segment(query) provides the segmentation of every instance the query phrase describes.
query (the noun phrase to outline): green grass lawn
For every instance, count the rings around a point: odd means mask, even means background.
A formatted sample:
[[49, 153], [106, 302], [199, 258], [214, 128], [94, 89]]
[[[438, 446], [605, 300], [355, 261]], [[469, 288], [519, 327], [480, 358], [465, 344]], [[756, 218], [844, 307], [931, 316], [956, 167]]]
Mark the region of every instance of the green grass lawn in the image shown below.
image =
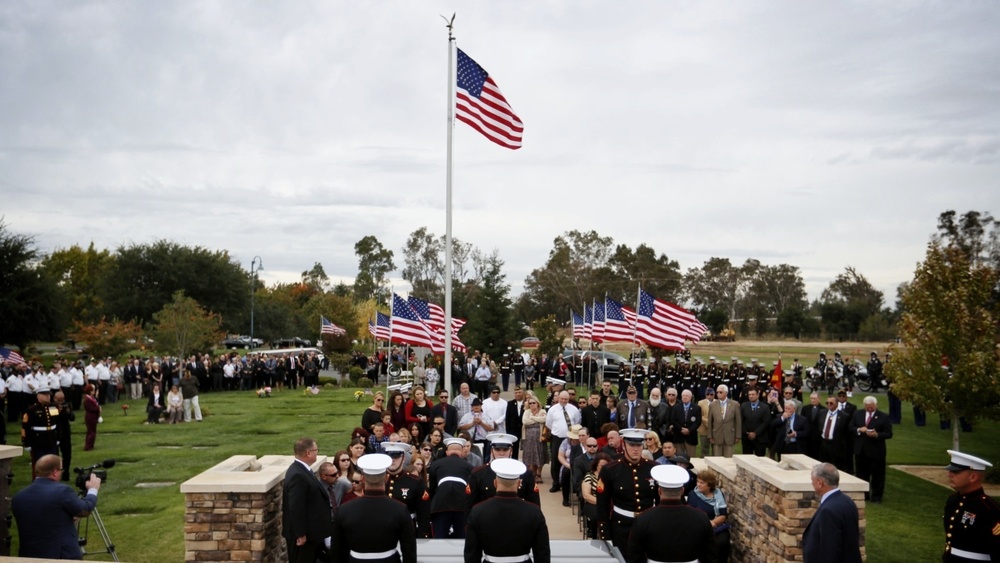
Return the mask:
[[[271, 399], [259, 399], [250, 392], [201, 395], [203, 408], [211, 412], [202, 423], [143, 426], [145, 401], [133, 403], [126, 417], [119, 405], [106, 405], [94, 452], [82, 452], [83, 432], [82, 416], [74, 425], [74, 467], [86, 466], [111, 458], [118, 460], [100, 494], [99, 508], [121, 560], [133, 562], [183, 561], [183, 525], [184, 499], [178, 488], [183, 481], [235, 454], [291, 454], [293, 440], [306, 434], [317, 439], [321, 454], [330, 455], [346, 445], [350, 430], [359, 423], [362, 411], [370, 404], [366, 399], [356, 403], [351, 389], [324, 389], [318, 396], [305, 397], [301, 391], [276, 393]], [[941, 513], [949, 490], [890, 468], [884, 504], [868, 506], [868, 561], [880, 562], [937, 560], [943, 544]], [[929, 417], [927, 428], [914, 427], [911, 409], [904, 407], [904, 422], [894, 428], [895, 436], [889, 445], [889, 463], [945, 465], [947, 461], [945, 451], [950, 445], [951, 432], [938, 429], [936, 416]], [[998, 423], [979, 423], [974, 433], [962, 435], [962, 449], [1000, 463], [1000, 445], [996, 440]], [[13, 462], [13, 493], [28, 485], [31, 469], [26, 455]], [[100, 548], [101, 538], [91, 529], [91, 547]], [[17, 443], [17, 428], [8, 427], [9, 442]], [[12, 529], [12, 555], [17, 553], [16, 524]], [[169, 486], [146, 488], [140, 484], [169, 482]], [[861, 403], [860, 393], [852, 401]]]

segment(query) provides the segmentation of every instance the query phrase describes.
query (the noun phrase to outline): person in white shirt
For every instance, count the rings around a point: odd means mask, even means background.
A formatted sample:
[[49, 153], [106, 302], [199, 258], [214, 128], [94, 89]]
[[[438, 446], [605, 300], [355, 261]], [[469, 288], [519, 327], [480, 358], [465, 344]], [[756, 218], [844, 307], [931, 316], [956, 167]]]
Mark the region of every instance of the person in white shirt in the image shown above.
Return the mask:
[[578, 408], [569, 402], [569, 393], [564, 390], [559, 393], [556, 403], [547, 412], [545, 425], [549, 428], [552, 437], [550, 443], [550, 458], [551, 462], [550, 473], [553, 485], [549, 492], [556, 492], [560, 491], [559, 476], [560, 465], [557, 461], [560, 444], [568, 437], [572, 425], [581, 423], [581, 414]]
[[[494, 385], [490, 390], [490, 396], [483, 401], [483, 412], [488, 415], [494, 425], [494, 432], [501, 433], [506, 433], [506, 423], [507, 401], [500, 397], [501, 390], [499, 386]], [[488, 441], [483, 450], [484, 463], [488, 463], [491, 458], [490, 451], [490, 444]]]
[[98, 378], [98, 386], [99, 390], [98, 397], [100, 406], [106, 404], [107, 390], [111, 377], [111, 373], [106, 360], [102, 359], [98, 364], [97, 368]]
[[490, 433], [495, 431], [495, 427], [493, 419], [483, 410], [483, 404], [481, 400], [477, 398], [472, 401], [472, 410], [463, 416], [459, 421], [458, 430], [468, 432], [470, 436], [470, 441], [474, 444], [479, 444], [485, 456], [486, 446], [486, 436]]
[[483, 361], [479, 366], [475, 374], [475, 378], [477, 394], [482, 397], [488, 396], [490, 387], [489, 382], [492, 376], [492, 373], [487, 362]]

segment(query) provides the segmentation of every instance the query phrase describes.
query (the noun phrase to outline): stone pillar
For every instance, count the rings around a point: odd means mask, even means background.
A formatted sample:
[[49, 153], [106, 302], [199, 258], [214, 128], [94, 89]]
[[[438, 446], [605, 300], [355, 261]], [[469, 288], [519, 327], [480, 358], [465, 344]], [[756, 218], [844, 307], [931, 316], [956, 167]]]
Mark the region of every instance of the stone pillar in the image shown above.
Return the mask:
[[[711, 457], [695, 461], [698, 469], [707, 467], [716, 472], [728, 506], [732, 550], [731, 561], [743, 563], [789, 563], [802, 561], [802, 536], [819, 503], [811, 484], [811, 469], [819, 462], [805, 455], [784, 455], [780, 464], [768, 458], [749, 455], [739, 455], [732, 458]], [[865, 557], [866, 512], [864, 494], [868, 489], [868, 483], [841, 471], [840, 476], [840, 489], [856, 502], [859, 510], [859, 526], [862, 557]]]
[[13, 476], [12, 471], [12, 459], [20, 456], [24, 453], [21, 446], [0, 445], [0, 556], [10, 556], [10, 525], [12, 521], [10, 484]]
[[[249, 561], [272, 563], [287, 561], [287, 549], [281, 530], [282, 485], [285, 472], [294, 459], [294, 456], [265, 456], [259, 459], [252, 455], [234, 456], [181, 484], [181, 491], [185, 496], [185, 561]], [[322, 463], [327, 458], [321, 457], [316, 464]]]

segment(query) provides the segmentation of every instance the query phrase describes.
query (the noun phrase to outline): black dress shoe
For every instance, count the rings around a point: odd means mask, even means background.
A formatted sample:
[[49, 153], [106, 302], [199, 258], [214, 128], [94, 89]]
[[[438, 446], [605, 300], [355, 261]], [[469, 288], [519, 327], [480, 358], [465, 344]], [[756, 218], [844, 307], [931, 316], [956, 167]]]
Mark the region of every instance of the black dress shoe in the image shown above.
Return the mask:
[[559, 492], [561, 490], [559, 486], [557, 485], [553, 485], [549, 490], [550, 494], [551, 493]]
[[563, 500], [562, 503], [563, 506], [566, 507], [570, 507], [570, 502], [567, 500]]

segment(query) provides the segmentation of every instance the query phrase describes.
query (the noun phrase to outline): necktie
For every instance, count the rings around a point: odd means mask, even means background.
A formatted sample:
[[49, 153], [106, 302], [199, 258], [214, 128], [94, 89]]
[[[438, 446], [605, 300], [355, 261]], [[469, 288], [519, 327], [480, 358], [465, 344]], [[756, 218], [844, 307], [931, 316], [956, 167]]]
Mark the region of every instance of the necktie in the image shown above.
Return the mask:
[[634, 406], [634, 402], [630, 402], [629, 405], [628, 428], [635, 428]]
[[872, 417], [872, 413], [869, 413], [866, 418], [866, 427], [870, 426], [871, 421]]
[[334, 485], [328, 485], [327, 488], [328, 492], [331, 511], [336, 511], [336, 502], [334, 490]]
[[825, 439], [830, 440], [832, 439], [832, 426], [835, 415], [832, 413], [830, 413], [825, 426], [823, 435]]

